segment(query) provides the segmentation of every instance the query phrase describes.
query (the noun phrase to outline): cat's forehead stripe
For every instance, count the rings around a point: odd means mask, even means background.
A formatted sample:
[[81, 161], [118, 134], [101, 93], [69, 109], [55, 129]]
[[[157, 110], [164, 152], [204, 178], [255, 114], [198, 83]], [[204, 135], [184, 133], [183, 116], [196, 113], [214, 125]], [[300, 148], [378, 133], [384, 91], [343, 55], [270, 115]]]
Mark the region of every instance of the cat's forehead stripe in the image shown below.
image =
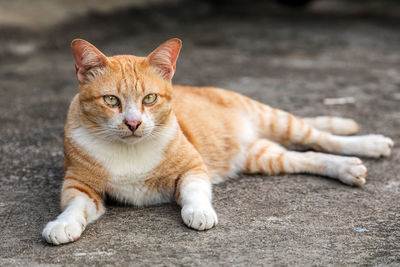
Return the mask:
[[120, 94], [121, 92], [121, 80], [117, 80], [116, 87], [117, 92]]
[[125, 91], [128, 87], [128, 85], [126, 79], [127, 78], [125, 74], [125, 69], [124, 65], [126, 65], [121, 63], [121, 62], [118, 63], [120, 63], [121, 79], [121, 80], [124, 84], [124, 89]]
[[144, 87], [145, 89], [144, 81], [140, 80], [140, 82], [139, 80], [137, 84], [140, 84], [140, 89], [143, 94], [145, 90]]
[[132, 78], [133, 80], [132, 82], [135, 89], [137, 86], [137, 76], [135, 60], [132, 59], [130, 63], [131, 63], [132, 74]]

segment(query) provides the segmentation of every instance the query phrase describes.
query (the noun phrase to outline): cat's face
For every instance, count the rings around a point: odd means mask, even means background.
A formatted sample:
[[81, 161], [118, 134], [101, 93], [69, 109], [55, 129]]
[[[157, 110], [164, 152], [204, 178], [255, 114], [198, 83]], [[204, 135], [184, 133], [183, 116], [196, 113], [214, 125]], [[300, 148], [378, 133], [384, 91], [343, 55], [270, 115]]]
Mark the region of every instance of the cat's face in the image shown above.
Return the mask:
[[127, 55], [110, 57], [106, 57], [92, 45], [82, 40], [75, 40], [72, 44], [78, 78], [80, 82], [80, 105], [82, 113], [82, 126], [98, 136], [107, 140], [134, 144], [146, 138], [157, 137], [160, 132], [168, 126], [172, 108], [172, 90], [171, 79], [175, 70], [175, 64], [181, 45], [180, 40], [172, 39], [163, 44], [147, 57], [138, 57]]

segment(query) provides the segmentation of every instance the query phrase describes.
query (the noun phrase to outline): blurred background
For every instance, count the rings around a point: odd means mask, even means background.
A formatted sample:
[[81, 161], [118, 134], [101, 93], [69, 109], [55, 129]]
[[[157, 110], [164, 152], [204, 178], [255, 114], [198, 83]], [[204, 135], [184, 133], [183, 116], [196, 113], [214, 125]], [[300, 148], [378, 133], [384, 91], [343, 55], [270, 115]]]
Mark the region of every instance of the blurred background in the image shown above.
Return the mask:
[[[262, 22], [272, 17], [286, 19], [288, 24], [301, 17], [307, 17], [317, 24], [320, 19], [352, 19], [359, 18], [377, 20], [396, 20], [400, 18], [400, 6], [397, 0], [255, 0], [118, 0], [111, 1], [103, 0], [90, 0], [86, 1], [74, 0], [12, 0], [0, 0], [0, 31], [1, 35], [0, 54], [8, 54], [21, 55], [28, 54], [41, 47], [61, 47], [77, 36], [90, 39], [101, 39], [114, 38], [148, 32], [164, 32], [169, 31], [171, 35], [180, 34], [184, 37], [186, 26], [197, 25], [211, 19], [229, 17], [224, 23], [217, 23], [218, 28], [230, 28], [241, 21], [258, 18], [260, 22], [260, 27], [269, 27]], [[208, 36], [206, 32], [191, 32], [197, 36]]]
[[174, 79], [176, 84], [218, 86], [239, 92], [265, 103], [302, 116], [331, 115], [353, 118], [360, 123], [360, 134], [378, 133], [390, 136], [398, 145], [400, 141], [400, 0], [110, 0], [0, 0], [0, 219], [1, 223], [0, 265], [40, 266], [44, 264], [85, 265], [92, 263], [124, 266], [132, 263], [205, 265], [299, 265], [398, 264], [400, 260], [400, 208], [398, 201], [400, 194], [400, 145], [395, 146], [391, 158], [383, 160], [363, 159], [369, 169], [367, 183], [363, 189], [355, 189], [331, 180], [309, 175], [273, 176], [269, 177], [247, 176], [214, 187], [214, 203], [221, 222], [215, 230], [200, 233], [188, 229], [179, 221], [179, 208], [174, 204], [145, 208], [109, 206], [106, 214], [98, 223], [90, 225], [79, 242], [56, 249], [45, 244], [40, 236], [43, 226], [59, 213], [59, 191], [63, 177], [62, 135], [68, 106], [78, 87], [70, 45], [74, 38], [85, 38], [107, 55], [122, 54], [147, 55], [162, 42], [173, 37], [182, 38], [183, 44]]

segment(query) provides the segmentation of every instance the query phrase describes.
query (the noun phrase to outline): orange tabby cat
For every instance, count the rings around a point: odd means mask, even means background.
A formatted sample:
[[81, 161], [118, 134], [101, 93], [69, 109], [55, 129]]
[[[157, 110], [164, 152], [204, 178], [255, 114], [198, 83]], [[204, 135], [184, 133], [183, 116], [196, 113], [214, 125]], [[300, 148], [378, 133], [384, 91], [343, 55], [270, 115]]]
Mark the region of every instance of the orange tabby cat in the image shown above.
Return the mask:
[[275, 109], [236, 93], [212, 87], [200, 87], [172, 86], [171, 81], [175, 71], [175, 65], [181, 46], [180, 39], [172, 39], [162, 44], [147, 57], [124, 55], [106, 57], [90, 43], [77, 39], [72, 42], [72, 46], [80, 92], [73, 98], [68, 114], [64, 135], [65, 177], [61, 195], [62, 213], [53, 221], [48, 223], [43, 232], [43, 237], [50, 243], [57, 245], [77, 240], [87, 225], [101, 216], [105, 210], [103, 200], [106, 194], [120, 201], [135, 205], [147, 205], [175, 201], [182, 206], [182, 219], [187, 226], [199, 230], [211, 229], [218, 221], [211, 202], [211, 184], [220, 182], [241, 172], [270, 174], [289, 173], [312, 173], [335, 178], [349, 185], [364, 185], [367, 170], [360, 159], [314, 152], [298, 152], [286, 150], [282, 145], [300, 145], [316, 150], [338, 154], [374, 157], [389, 156], [393, 145], [392, 140], [380, 135], [371, 135], [346, 137], [333, 134], [349, 135], [357, 132], [357, 125], [353, 120], [331, 117], [322, 117], [301, 119], [283, 111]]

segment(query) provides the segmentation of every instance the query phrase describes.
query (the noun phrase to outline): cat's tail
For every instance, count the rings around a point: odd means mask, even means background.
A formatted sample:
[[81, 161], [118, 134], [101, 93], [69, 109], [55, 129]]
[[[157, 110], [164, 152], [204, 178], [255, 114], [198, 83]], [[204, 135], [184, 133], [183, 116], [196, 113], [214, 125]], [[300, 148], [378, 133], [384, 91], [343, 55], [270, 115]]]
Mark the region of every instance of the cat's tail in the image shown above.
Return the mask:
[[302, 118], [303, 121], [309, 125], [322, 131], [328, 132], [337, 135], [352, 135], [358, 133], [358, 124], [354, 120], [345, 118], [329, 116], [317, 116], [319, 117], [306, 118]]

